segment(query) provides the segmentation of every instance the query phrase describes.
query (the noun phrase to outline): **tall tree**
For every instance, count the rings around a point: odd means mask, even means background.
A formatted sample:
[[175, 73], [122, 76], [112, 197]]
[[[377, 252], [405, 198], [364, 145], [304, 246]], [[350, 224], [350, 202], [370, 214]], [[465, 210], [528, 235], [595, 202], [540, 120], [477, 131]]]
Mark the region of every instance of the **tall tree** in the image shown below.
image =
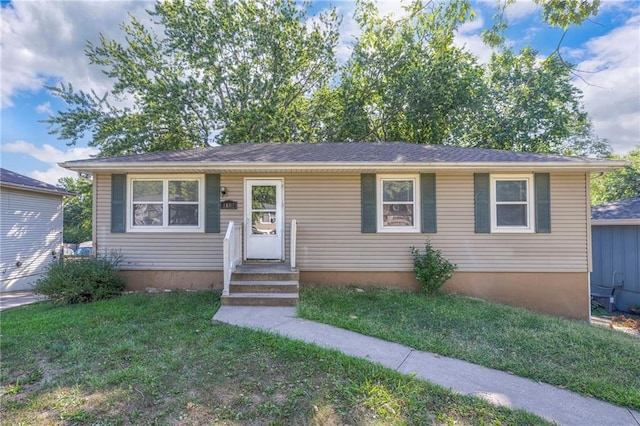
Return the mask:
[[634, 149], [624, 156], [614, 155], [610, 158], [621, 160], [627, 160], [630, 164], [624, 168], [610, 171], [603, 175], [592, 178], [591, 185], [591, 201], [593, 205], [597, 205], [622, 199], [640, 195], [640, 142]]
[[[581, 104], [581, 91], [571, 83], [571, 67], [555, 54], [543, 60], [531, 47], [516, 53], [501, 43], [486, 66], [477, 65], [476, 58], [453, 44], [454, 35], [459, 25], [474, 17], [469, 2], [463, 0], [444, 3], [415, 1], [408, 6], [406, 17], [396, 20], [388, 16], [380, 16], [375, 4], [365, 1], [358, 3], [356, 18], [362, 29], [362, 35], [357, 39], [352, 55], [343, 72], [338, 94], [342, 101], [340, 131], [330, 128], [343, 139], [362, 140], [400, 140], [422, 143], [448, 144], [520, 151], [603, 156], [610, 154], [609, 144], [593, 134], [591, 123]], [[554, 22], [560, 21], [561, 8], [548, 10], [556, 13]], [[566, 12], [572, 16], [571, 4]]]
[[[572, 67], [561, 59], [559, 48], [545, 60], [529, 47], [515, 53], [503, 43], [504, 13], [497, 15], [494, 28], [485, 34], [488, 42], [497, 49], [489, 65], [481, 66], [473, 55], [454, 44], [454, 36], [460, 25], [474, 18], [470, 0], [433, 1], [411, 0], [402, 18], [381, 16], [373, 0], [358, 0], [355, 18], [361, 29], [349, 60], [338, 69], [335, 57], [340, 19], [334, 9], [309, 18], [305, 9], [294, 0], [167, 0], [158, 2], [149, 12], [153, 25], [145, 25], [133, 15], [122, 28], [127, 38], [124, 44], [101, 37], [98, 44], [88, 44], [86, 52], [91, 62], [102, 68], [115, 84], [107, 94], [77, 91], [68, 83], [50, 89], [67, 102], [69, 108], [47, 119], [53, 133], [72, 144], [87, 135], [103, 155], [183, 149], [212, 143], [358, 140], [363, 141], [403, 140], [418, 143], [443, 143], [527, 151], [587, 155], [608, 155], [608, 142], [596, 137], [580, 102], [581, 92], [571, 84]], [[536, 1], [541, 7], [543, 21], [565, 29], [596, 13], [600, 0]], [[498, 10], [504, 12], [515, 0], [498, 0]]]
[[[113, 89], [105, 95], [77, 91], [69, 84], [51, 88], [52, 92], [66, 101], [70, 108], [48, 119], [53, 133], [74, 143], [89, 133], [91, 146], [99, 147], [102, 155], [181, 149], [206, 145], [215, 140], [220, 143], [283, 141], [298, 140], [308, 129], [307, 111], [310, 94], [329, 80], [335, 71], [335, 47], [337, 43], [339, 19], [334, 9], [310, 19], [294, 0], [192, 0], [157, 2], [150, 15], [155, 25], [146, 26], [134, 16], [122, 28], [126, 35], [126, 45], [101, 37], [98, 45], [88, 44], [86, 52], [91, 62], [101, 67], [114, 82]], [[163, 30], [159, 35], [154, 28]]]
[[414, 1], [407, 8], [407, 16], [397, 20], [389, 16], [380, 16], [374, 3], [363, 1], [358, 3], [355, 17], [362, 30], [353, 48], [353, 52], [343, 71], [339, 91], [342, 103], [341, 139], [386, 141], [399, 140], [421, 143], [441, 143], [454, 124], [451, 120], [452, 112], [469, 104], [471, 94], [482, 75], [474, 57], [453, 44], [456, 27], [470, 18], [471, 12], [470, 4], [465, 1], [454, 1], [446, 3]]
[[[560, 51], [560, 46], [565, 35], [571, 25], [580, 25], [585, 20], [597, 15], [602, 0], [532, 0], [541, 8], [541, 21], [546, 24], [563, 29], [564, 33], [558, 42], [558, 45], [554, 53], [559, 55]], [[515, 4], [517, 0], [496, 0], [496, 11], [493, 17], [492, 26], [483, 32], [483, 39], [486, 44], [493, 47], [504, 46], [505, 40], [505, 32], [509, 24], [507, 18], [507, 9]]]
[[68, 191], [75, 193], [75, 196], [65, 198], [63, 202], [63, 239], [64, 243], [77, 243], [92, 240], [92, 181], [82, 178], [78, 178], [64, 177], [59, 180], [58, 185]]
[[480, 95], [458, 118], [458, 125], [454, 127], [451, 136], [453, 141], [469, 146], [519, 151], [580, 155], [606, 156], [610, 154], [608, 143], [593, 134], [590, 120], [581, 103], [581, 91], [571, 83], [571, 69], [555, 55], [541, 60], [536, 51], [528, 47], [516, 54], [506, 47], [501, 51], [494, 53], [486, 68], [483, 84], [485, 89], [476, 92]]

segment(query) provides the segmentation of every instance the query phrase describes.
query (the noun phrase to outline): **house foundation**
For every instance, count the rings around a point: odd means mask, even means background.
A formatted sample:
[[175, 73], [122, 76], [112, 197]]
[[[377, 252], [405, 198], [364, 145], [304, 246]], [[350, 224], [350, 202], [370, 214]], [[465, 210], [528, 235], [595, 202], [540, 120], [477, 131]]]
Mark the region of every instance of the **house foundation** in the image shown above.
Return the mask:
[[[590, 306], [588, 286], [588, 273], [560, 272], [478, 272], [456, 271], [453, 276], [444, 286], [442, 290], [448, 293], [456, 293], [524, 308], [540, 313], [576, 319], [589, 320]], [[150, 288], [161, 290], [169, 289], [196, 290], [220, 290], [223, 286], [223, 271], [202, 271], [128, 270], [120, 272], [127, 281], [127, 290], [136, 291], [143, 291]], [[300, 285], [324, 285], [336, 287], [354, 286], [393, 288], [412, 291], [420, 291], [420, 287], [412, 271], [384, 272], [350, 271], [300, 271]]]
[[[575, 319], [589, 320], [590, 306], [588, 286], [588, 273], [560, 272], [475, 272], [457, 271], [441, 290], [448, 293], [456, 293], [520, 307], [541, 313]], [[337, 286], [356, 285], [366, 287], [383, 287], [419, 291], [420, 287], [412, 272], [345, 272], [303, 271], [300, 275], [300, 285], [319, 284]]]

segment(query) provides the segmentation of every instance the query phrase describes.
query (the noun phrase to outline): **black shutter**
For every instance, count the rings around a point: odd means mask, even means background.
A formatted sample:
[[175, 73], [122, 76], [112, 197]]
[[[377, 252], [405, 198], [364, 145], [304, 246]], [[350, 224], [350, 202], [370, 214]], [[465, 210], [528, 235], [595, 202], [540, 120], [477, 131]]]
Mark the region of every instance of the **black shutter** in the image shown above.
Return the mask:
[[422, 173], [420, 176], [421, 202], [421, 232], [426, 233], [437, 233], [436, 201], [436, 177], [434, 173]]
[[537, 173], [534, 175], [535, 187], [535, 224], [537, 233], [551, 233], [550, 201], [550, 177], [549, 173]]
[[376, 185], [376, 174], [361, 174], [361, 233], [376, 233], [377, 229], [377, 220]]
[[205, 177], [205, 233], [220, 233], [220, 174], [207, 174]]
[[490, 233], [491, 226], [490, 217], [490, 179], [488, 173], [476, 173], [474, 176], [474, 198], [475, 220], [475, 233]]
[[126, 174], [113, 174], [111, 177], [111, 233], [122, 233], [126, 232]]

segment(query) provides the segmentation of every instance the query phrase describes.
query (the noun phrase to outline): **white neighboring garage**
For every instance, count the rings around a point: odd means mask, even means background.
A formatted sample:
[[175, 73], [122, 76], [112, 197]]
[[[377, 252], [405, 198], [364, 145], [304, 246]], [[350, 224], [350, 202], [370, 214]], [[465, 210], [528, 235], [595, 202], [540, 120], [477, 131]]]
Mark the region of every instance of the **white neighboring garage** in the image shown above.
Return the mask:
[[32, 285], [42, 274], [50, 262], [59, 259], [62, 248], [63, 216], [63, 198], [74, 194], [54, 186], [5, 169], [0, 168], [0, 292], [31, 290]]

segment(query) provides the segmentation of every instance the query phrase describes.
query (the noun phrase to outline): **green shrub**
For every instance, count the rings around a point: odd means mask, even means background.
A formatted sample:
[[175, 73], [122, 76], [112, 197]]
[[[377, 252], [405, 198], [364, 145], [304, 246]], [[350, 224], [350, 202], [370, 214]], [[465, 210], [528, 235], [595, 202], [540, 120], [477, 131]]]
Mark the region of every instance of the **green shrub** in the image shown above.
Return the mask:
[[113, 255], [109, 258], [105, 257], [90, 257], [76, 258], [50, 264], [44, 276], [37, 280], [33, 289], [35, 293], [47, 296], [55, 302], [69, 304], [89, 302], [114, 297], [121, 294], [125, 286], [125, 280], [118, 273], [118, 266], [121, 260], [120, 256]]
[[419, 249], [412, 246], [411, 251], [413, 256], [415, 276], [421, 285], [426, 294], [430, 295], [436, 292], [446, 281], [452, 277], [452, 272], [457, 269], [457, 265], [453, 264], [443, 257], [440, 250], [435, 249], [428, 240], [425, 244], [425, 253], [421, 254]]

